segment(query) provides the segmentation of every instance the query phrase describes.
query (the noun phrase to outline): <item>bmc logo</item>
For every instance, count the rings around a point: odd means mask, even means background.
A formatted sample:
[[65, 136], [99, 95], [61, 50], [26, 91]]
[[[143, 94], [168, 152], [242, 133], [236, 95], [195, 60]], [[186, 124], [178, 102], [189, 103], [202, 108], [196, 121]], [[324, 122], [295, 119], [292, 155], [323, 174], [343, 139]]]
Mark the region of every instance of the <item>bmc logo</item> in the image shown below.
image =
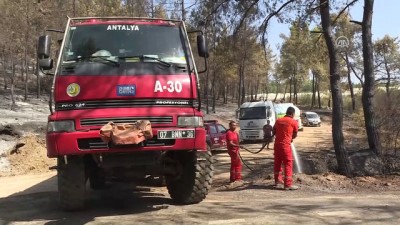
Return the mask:
[[117, 96], [135, 96], [136, 94], [136, 85], [118, 85], [117, 88]]

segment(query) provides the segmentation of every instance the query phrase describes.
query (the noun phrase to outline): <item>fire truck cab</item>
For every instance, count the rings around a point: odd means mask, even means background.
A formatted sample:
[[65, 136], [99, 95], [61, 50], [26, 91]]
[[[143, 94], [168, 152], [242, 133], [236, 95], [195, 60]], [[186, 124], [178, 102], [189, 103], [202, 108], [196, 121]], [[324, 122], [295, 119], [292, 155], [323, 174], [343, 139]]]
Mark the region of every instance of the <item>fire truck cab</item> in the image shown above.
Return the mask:
[[[146, 18], [69, 18], [66, 27], [55, 66], [46, 139], [48, 157], [57, 158], [58, 186], [61, 206], [68, 211], [84, 208], [86, 184], [88, 179], [91, 189], [99, 189], [112, 180], [145, 181], [147, 177], [164, 177], [171, 198], [177, 203], [186, 204], [198, 203], [206, 197], [211, 183], [213, 171], [212, 156], [206, 146], [206, 134], [203, 124], [203, 115], [200, 110], [198, 73], [184, 21]], [[138, 120], [150, 120], [154, 137], [137, 145], [117, 146], [105, 144], [101, 139], [99, 133], [100, 128], [110, 121], [117, 123], [132, 123]], [[50, 71], [53, 67], [50, 34], [39, 37], [38, 48], [39, 67], [44, 71]], [[206, 58], [208, 54], [204, 37], [200, 33], [197, 37], [198, 56]]]

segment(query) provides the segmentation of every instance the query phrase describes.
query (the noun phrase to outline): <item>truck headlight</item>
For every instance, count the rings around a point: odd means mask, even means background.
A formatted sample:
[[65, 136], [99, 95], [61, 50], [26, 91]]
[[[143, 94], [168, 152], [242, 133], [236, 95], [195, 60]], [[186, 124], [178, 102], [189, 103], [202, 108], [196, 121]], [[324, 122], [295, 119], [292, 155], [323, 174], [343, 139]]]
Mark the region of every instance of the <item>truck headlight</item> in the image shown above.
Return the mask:
[[73, 120], [64, 120], [60, 121], [49, 121], [47, 127], [47, 132], [71, 132], [75, 131], [75, 125]]
[[198, 116], [179, 116], [178, 119], [178, 127], [202, 127], [204, 126], [203, 122], [203, 118]]

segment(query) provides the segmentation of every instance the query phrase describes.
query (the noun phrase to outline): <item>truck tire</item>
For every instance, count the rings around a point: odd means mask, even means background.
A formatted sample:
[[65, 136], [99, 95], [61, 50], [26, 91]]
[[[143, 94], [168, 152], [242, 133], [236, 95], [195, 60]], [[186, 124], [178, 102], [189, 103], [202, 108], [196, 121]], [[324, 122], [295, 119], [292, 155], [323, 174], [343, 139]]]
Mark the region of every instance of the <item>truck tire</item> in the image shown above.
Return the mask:
[[67, 160], [67, 164], [65, 164], [64, 158], [60, 157], [57, 160], [58, 175], [57, 173], [58, 181], [58, 188], [60, 203], [62, 209], [67, 211], [71, 211], [83, 209], [85, 204], [85, 187], [86, 183], [85, 170], [85, 166], [83, 158], [78, 156], [69, 156]]
[[210, 151], [200, 152], [190, 151], [180, 152], [175, 152], [175, 160], [177, 160], [179, 171], [179, 175], [175, 177], [167, 176], [166, 177], [167, 188], [170, 195], [174, 202], [178, 204], [193, 204], [201, 202], [205, 198], [212, 183], [213, 171], [212, 155]]
[[106, 187], [106, 181], [105, 177], [104, 170], [100, 168], [96, 168], [92, 170], [89, 176], [89, 180], [90, 188], [94, 190], [98, 190], [103, 189]]

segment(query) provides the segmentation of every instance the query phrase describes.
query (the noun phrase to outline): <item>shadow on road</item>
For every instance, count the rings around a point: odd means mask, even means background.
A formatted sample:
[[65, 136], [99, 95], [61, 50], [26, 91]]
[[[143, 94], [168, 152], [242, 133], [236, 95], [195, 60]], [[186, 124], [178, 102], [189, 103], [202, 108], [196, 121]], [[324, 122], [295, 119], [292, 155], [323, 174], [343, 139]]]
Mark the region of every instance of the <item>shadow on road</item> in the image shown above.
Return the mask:
[[172, 200], [161, 193], [154, 193], [151, 188], [144, 188], [134, 187], [130, 188], [129, 185], [113, 185], [110, 189], [99, 191], [88, 191], [86, 205], [86, 210], [75, 212], [65, 212], [60, 209], [58, 203], [58, 193], [55, 191], [46, 191], [48, 186], [54, 185], [56, 177], [52, 177], [24, 191], [5, 198], [0, 198], [0, 224], [13, 222], [34, 221], [39, 221], [41, 220], [50, 221], [45, 224], [85, 224], [91, 221], [98, 217], [126, 215], [131, 214], [137, 214], [165, 209], [172, 205]]

